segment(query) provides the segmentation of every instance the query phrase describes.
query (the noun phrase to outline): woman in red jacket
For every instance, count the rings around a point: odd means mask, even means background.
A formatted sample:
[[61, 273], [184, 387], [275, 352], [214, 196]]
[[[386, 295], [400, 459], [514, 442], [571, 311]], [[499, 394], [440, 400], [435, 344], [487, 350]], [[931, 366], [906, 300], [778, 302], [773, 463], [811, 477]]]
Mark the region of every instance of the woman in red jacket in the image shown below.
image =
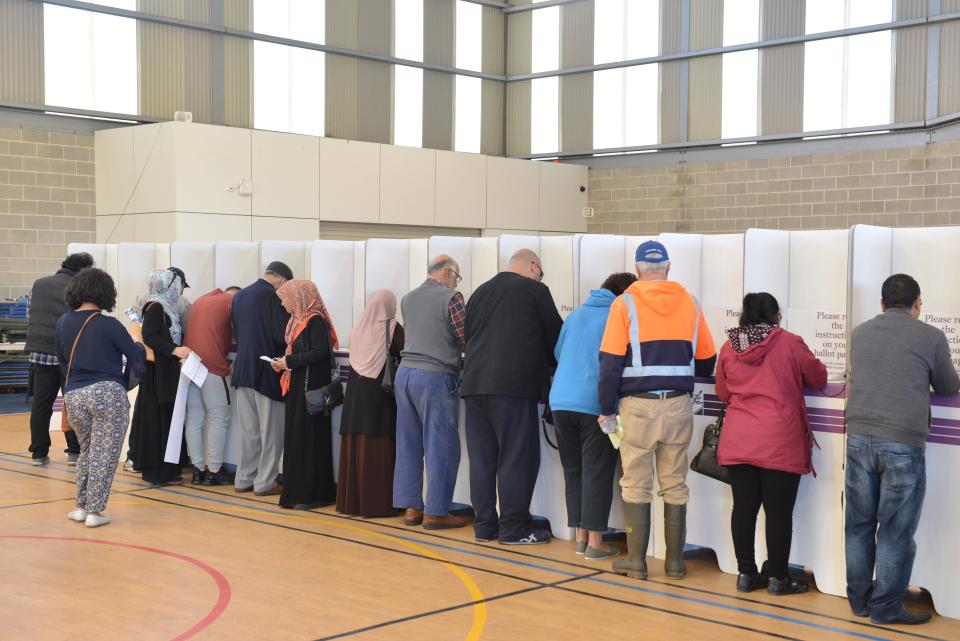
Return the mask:
[[[801, 593], [807, 591], [807, 583], [790, 579], [788, 571], [794, 508], [801, 475], [810, 472], [813, 437], [809, 427], [803, 395], [804, 387], [820, 390], [827, 382], [826, 366], [814, 356], [801, 337], [779, 328], [781, 317], [777, 300], [769, 293], [751, 293], [744, 297], [739, 327], [728, 330], [729, 341], [722, 346], [716, 370], [716, 395], [728, 404], [718, 450], [718, 461], [730, 471], [734, 502], [731, 525], [739, 572], [737, 591], [748, 592], [764, 587], [773, 595]], [[758, 572], [755, 559], [754, 542], [757, 515], [761, 504], [765, 512], [768, 559], [763, 573]]]

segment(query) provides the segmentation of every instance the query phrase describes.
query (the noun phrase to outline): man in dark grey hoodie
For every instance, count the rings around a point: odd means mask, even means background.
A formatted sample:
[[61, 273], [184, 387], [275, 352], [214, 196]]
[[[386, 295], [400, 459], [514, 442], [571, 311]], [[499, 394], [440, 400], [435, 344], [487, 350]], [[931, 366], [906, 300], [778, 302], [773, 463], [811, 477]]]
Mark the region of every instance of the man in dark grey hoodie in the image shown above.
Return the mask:
[[874, 623], [918, 624], [930, 620], [930, 612], [908, 611], [901, 602], [910, 581], [916, 549], [914, 537], [920, 517], [926, 481], [924, 448], [930, 425], [930, 387], [937, 395], [954, 395], [960, 391], [960, 380], [951, 360], [948, 342], [942, 331], [919, 320], [921, 301], [919, 284], [906, 274], [895, 274], [882, 283], [882, 314], [858, 326], [852, 333], [850, 357], [851, 369], [850, 390], [845, 416], [847, 435], [845, 494], [845, 536], [848, 601], [856, 616], [870, 616]]

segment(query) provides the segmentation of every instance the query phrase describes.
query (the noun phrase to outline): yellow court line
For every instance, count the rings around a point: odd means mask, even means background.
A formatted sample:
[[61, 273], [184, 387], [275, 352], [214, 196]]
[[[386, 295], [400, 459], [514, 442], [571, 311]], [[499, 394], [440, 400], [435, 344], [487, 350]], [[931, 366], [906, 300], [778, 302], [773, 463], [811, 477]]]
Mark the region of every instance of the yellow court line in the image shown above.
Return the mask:
[[[426, 548], [414, 543], [379, 532], [354, 525], [292, 513], [288, 514], [284, 513], [268, 512], [240, 507], [193, 505], [185, 503], [176, 503], [177, 506], [202, 508], [211, 511], [226, 510], [255, 515], [269, 514], [274, 516], [294, 518], [379, 537], [403, 546], [440, 562], [465, 586], [473, 602], [474, 615], [472, 625], [464, 641], [476, 641], [480, 639], [487, 621], [487, 611], [486, 598], [476, 583], [468, 573], [454, 563]], [[135, 500], [111, 500], [109, 504], [156, 505], [156, 503], [145, 498], [131, 497]]]

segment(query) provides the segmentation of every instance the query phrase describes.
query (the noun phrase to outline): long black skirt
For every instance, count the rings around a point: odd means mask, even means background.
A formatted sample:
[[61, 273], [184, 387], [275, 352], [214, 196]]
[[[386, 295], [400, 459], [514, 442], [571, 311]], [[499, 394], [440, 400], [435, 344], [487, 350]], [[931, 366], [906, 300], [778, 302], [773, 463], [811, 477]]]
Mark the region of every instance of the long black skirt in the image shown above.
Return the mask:
[[139, 387], [131, 423], [131, 447], [134, 451], [133, 463], [141, 473], [144, 481], [155, 484], [168, 483], [180, 476], [180, 465], [165, 463], [164, 459], [173, 411], [173, 403], [160, 403], [158, 399], [155, 366], [149, 362]]
[[279, 502], [282, 507], [292, 508], [298, 505], [317, 507], [335, 502], [337, 490], [333, 472], [331, 418], [327, 416], [307, 414], [303, 385], [292, 385], [285, 399], [285, 423], [283, 469], [284, 486]]

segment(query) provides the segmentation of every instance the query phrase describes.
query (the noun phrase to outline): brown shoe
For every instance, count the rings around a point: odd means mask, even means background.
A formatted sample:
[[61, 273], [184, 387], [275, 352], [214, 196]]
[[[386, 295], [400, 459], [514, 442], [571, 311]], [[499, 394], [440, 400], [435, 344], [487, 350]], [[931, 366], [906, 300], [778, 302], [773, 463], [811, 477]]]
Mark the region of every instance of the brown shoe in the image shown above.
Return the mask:
[[271, 496], [278, 495], [282, 494], [283, 488], [282, 484], [276, 484], [271, 488], [264, 491], [256, 491], [253, 493], [257, 496]]
[[433, 530], [446, 529], [450, 529], [462, 527], [466, 524], [466, 519], [449, 514], [442, 517], [438, 517], [427, 515], [423, 516], [423, 525], [424, 529]]
[[404, 525], [411, 526], [418, 526], [423, 522], [424, 518], [423, 512], [412, 508], [407, 508], [404, 513], [403, 520]]
[[254, 486], [249, 486], [247, 487], [235, 487], [234, 489], [235, 493], [245, 493], [252, 492], [254, 488], [252, 487]]

